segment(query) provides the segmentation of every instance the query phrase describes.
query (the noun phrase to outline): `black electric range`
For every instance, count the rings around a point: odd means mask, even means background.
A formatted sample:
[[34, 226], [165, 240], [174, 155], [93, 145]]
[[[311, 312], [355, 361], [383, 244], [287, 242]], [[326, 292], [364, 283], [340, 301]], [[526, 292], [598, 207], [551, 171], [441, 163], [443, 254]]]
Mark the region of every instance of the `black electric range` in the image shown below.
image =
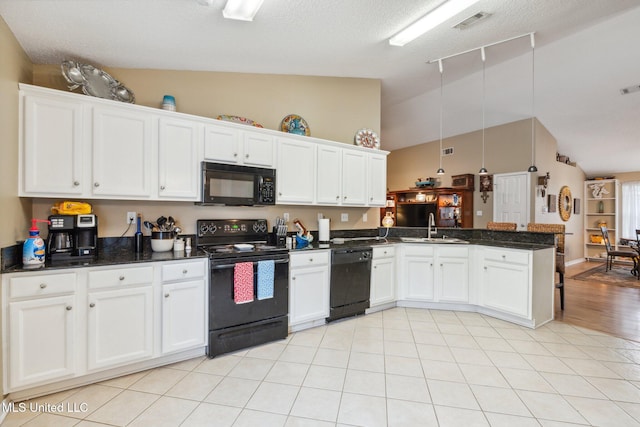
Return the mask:
[[[266, 219], [244, 220], [226, 219], [197, 220], [196, 248], [208, 254], [210, 261], [209, 307], [209, 334], [207, 355], [211, 357], [287, 337], [288, 333], [288, 308], [289, 254], [287, 249], [269, 245], [269, 235]], [[259, 287], [264, 284], [265, 278], [260, 276], [267, 270], [266, 279], [272, 290], [267, 297], [260, 295]], [[240, 301], [238, 296], [241, 291], [244, 299]], [[248, 292], [250, 300], [244, 300]], [[244, 274], [239, 273], [243, 268]]]

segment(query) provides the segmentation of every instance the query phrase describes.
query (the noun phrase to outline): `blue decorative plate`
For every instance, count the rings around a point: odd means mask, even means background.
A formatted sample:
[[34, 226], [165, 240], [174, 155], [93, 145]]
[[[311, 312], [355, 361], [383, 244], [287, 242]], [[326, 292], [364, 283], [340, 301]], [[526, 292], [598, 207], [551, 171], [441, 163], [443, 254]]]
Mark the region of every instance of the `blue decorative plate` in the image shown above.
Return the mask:
[[281, 130], [284, 132], [306, 136], [310, 136], [310, 129], [306, 121], [299, 115], [291, 114], [282, 119], [281, 124]]

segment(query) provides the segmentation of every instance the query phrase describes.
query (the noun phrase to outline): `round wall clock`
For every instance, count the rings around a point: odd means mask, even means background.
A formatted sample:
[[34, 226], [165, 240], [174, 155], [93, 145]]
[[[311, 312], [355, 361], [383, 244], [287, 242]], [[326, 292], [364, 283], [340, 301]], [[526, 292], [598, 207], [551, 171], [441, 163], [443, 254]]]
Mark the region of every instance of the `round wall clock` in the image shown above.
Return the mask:
[[572, 201], [573, 201], [571, 192], [568, 186], [563, 186], [560, 191], [558, 198], [558, 202], [559, 212], [560, 216], [563, 221], [567, 221], [570, 217], [572, 210]]

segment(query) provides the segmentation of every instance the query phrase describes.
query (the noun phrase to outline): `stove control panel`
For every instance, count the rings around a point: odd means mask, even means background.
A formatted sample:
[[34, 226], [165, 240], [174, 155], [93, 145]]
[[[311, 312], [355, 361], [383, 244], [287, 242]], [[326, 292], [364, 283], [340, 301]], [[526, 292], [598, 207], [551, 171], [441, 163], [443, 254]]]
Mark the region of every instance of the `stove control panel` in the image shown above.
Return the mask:
[[244, 219], [238, 220], [225, 220], [213, 219], [211, 220], [197, 220], [197, 237], [205, 239], [215, 239], [220, 238], [227, 239], [237, 237], [240, 242], [248, 237], [255, 236], [262, 237], [268, 234], [267, 219], [256, 219], [248, 220]]

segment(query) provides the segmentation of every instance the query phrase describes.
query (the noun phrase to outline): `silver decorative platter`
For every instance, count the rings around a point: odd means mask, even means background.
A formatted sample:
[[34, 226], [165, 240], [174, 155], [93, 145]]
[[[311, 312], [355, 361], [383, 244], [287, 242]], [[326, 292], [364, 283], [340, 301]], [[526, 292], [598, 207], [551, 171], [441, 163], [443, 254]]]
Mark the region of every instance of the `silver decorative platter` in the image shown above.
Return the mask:
[[68, 60], [64, 60], [61, 65], [62, 74], [69, 84], [69, 89], [74, 90], [80, 86], [86, 95], [107, 99], [130, 103], [135, 103], [135, 97], [132, 91], [127, 88], [114, 78], [104, 71], [91, 65]]

